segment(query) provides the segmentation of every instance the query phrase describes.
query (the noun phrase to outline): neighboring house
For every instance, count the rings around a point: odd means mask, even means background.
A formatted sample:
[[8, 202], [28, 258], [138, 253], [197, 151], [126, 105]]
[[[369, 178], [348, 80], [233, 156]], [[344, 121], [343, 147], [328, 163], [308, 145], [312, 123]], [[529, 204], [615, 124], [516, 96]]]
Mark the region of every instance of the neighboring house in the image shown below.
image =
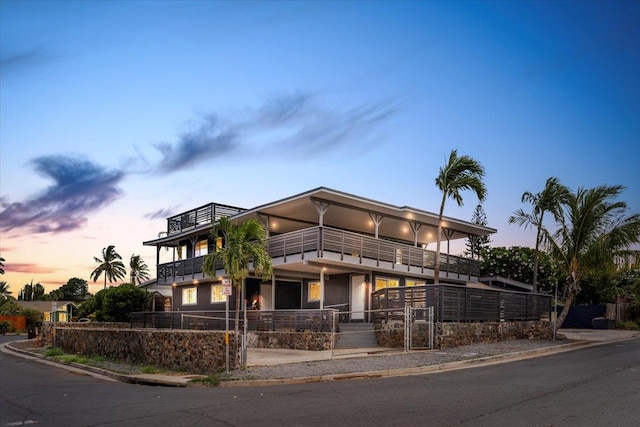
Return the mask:
[[478, 280], [482, 283], [487, 285], [491, 289], [496, 289], [496, 288], [513, 291], [526, 292], [533, 293], [533, 285], [500, 276], [491, 276], [489, 277], [482, 277]]
[[172, 296], [173, 290], [171, 284], [163, 284], [165, 285], [158, 284], [157, 279], [153, 279], [137, 284], [137, 287], [145, 290], [149, 293], [153, 295], [153, 300], [151, 306], [151, 311], [172, 311]]
[[[245, 281], [245, 300], [247, 305], [260, 310], [341, 308], [352, 312], [351, 320], [365, 320], [364, 311], [371, 307], [371, 293], [382, 288], [404, 286], [419, 286], [432, 283], [435, 252], [426, 247], [436, 248], [438, 214], [409, 207], [400, 207], [322, 187], [250, 209], [244, 209], [212, 203], [168, 218], [167, 230], [161, 237], [143, 243], [157, 248], [157, 284], [173, 286], [173, 311], [220, 310], [225, 308], [222, 281], [225, 273], [220, 265], [217, 277], [211, 278], [203, 274], [201, 266], [204, 255], [224, 245], [224, 236], [209, 237], [212, 224], [224, 215], [240, 223], [253, 218], [263, 222], [269, 235], [268, 248], [274, 268], [274, 275], [268, 282], [252, 276]], [[449, 241], [494, 233], [494, 229], [445, 216], [439, 281], [456, 285], [479, 281], [480, 265], [478, 261], [449, 254]], [[161, 262], [161, 257], [171, 258], [169, 262]], [[235, 298], [230, 298], [232, 309]]]
[[[77, 307], [74, 302], [68, 301], [25, 301], [19, 300], [15, 302], [22, 308], [37, 310], [43, 314], [43, 320], [46, 322], [70, 322], [73, 314]], [[56, 314], [52, 317], [51, 315], [52, 311]]]

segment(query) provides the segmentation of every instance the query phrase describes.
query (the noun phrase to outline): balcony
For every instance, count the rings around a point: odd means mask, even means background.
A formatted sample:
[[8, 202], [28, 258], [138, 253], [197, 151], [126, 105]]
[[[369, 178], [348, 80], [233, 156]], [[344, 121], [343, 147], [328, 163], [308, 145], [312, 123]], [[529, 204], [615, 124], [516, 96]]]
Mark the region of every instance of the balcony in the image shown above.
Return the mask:
[[[307, 261], [320, 260], [330, 263], [355, 266], [380, 271], [394, 271], [423, 276], [432, 276], [435, 262], [435, 252], [409, 245], [345, 231], [324, 227], [313, 227], [268, 238], [268, 250], [275, 265], [290, 265]], [[189, 281], [203, 278], [202, 267], [203, 256], [158, 265], [158, 282], [162, 284]], [[480, 277], [480, 263], [474, 260], [440, 253], [440, 270], [442, 278], [465, 280]]]
[[201, 225], [211, 225], [216, 221], [223, 217], [229, 217], [244, 211], [245, 209], [224, 205], [212, 203], [187, 211], [175, 216], [168, 218], [167, 235], [172, 235], [181, 233], [195, 228]]

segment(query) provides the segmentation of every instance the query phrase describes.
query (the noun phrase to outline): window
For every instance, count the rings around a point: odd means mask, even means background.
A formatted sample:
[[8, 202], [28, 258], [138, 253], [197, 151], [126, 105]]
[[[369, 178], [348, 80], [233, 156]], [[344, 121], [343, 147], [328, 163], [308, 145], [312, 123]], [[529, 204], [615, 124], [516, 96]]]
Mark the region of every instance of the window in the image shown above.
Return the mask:
[[185, 305], [193, 305], [197, 304], [197, 288], [193, 287], [189, 287], [191, 288], [184, 288], [182, 291], [182, 304]]
[[223, 285], [221, 284], [215, 284], [211, 286], [211, 303], [222, 302], [226, 301], [226, 297], [223, 293]]
[[383, 278], [376, 278], [375, 287], [375, 291], [386, 288], [398, 287], [399, 285], [399, 280], [397, 279]]
[[409, 287], [418, 286], [423, 286], [425, 285], [425, 281], [415, 280], [411, 279], [407, 279], [405, 282], [405, 286]]
[[201, 240], [196, 243], [195, 248], [195, 252], [194, 256], [196, 257], [203, 256], [208, 254], [208, 241], [206, 240]]
[[308, 302], [316, 301], [320, 301], [321, 297], [321, 286], [320, 282], [309, 282], [308, 285]]

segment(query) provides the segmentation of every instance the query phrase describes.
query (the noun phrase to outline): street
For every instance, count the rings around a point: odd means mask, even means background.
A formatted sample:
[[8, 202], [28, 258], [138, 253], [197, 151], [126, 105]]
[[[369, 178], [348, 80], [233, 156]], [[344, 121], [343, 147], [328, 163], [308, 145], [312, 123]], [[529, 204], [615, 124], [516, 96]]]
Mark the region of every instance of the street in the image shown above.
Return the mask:
[[444, 426], [462, 424], [476, 426], [581, 426], [602, 425], [633, 426], [640, 420], [640, 338], [530, 360], [428, 375], [262, 387], [203, 388], [172, 388], [131, 385], [96, 379], [0, 352], [0, 426], [36, 424], [56, 426], [92, 426], [115, 425], [155, 426], [160, 425], [217, 426], [292, 426], [359, 425], [401, 426], [425, 425]]

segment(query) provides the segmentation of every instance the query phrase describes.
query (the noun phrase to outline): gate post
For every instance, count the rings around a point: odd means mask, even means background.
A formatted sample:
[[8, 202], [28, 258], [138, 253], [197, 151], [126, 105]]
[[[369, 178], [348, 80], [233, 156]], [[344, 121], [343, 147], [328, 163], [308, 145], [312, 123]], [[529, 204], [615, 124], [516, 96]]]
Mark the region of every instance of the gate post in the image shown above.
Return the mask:
[[405, 304], [404, 317], [404, 351], [407, 352], [410, 350], [411, 346], [411, 307]]

